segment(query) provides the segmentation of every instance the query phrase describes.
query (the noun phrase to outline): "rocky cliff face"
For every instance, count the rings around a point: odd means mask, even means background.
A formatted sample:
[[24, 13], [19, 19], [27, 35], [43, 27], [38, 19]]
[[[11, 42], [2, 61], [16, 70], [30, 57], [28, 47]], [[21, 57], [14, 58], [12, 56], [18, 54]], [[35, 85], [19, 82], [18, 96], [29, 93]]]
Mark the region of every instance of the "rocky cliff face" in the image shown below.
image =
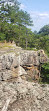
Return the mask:
[[35, 51], [30, 51], [22, 50], [22, 49], [18, 47], [13, 47], [15, 48], [8, 48], [6, 49], [5, 47], [4, 52], [1, 48], [0, 55], [0, 80], [8, 80], [14, 77], [18, 77], [19, 75], [23, 76], [23, 75], [27, 76], [25, 75], [29, 75], [30, 72], [33, 80], [34, 78], [37, 79], [38, 78], [37, 75], [38, 77], [40, 73], [39, 68], [40, 64], [43, 63], [48, 62], [49, 60], [46, 56], [43, 50]]
[[[0, 50], [0, 110], [3, 111], [49, 111], [49, 85], [41, 85], [37, 83], [38, 80], [40, 75], [40, 71], [39, 68], [40, 64], [44, 63], [49, 61], [49, 60], [45, 54], [43, 50], [35, 51], [30, 51], [24, 50], [19, 47], [16, 47], [15, 45], [11, 45], [13, 46], [9, 48], [5, 47], [4, 50], [2, 47]], [[36, 83], [33, 82], [34, 80]], [[31, 81], [32, 81], [32, 82], [28, 82]]]

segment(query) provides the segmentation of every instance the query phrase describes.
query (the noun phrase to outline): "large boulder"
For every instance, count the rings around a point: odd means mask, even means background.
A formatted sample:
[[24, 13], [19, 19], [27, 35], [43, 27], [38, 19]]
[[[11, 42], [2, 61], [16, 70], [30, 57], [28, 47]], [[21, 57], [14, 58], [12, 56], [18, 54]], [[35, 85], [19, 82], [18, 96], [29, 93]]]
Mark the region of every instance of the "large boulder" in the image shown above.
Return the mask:
[[15, 53], [8, 53], [6, 54], [2, 54], [4, 55], [0, 56], [0, 80], [6, 80], [12, 78], [14, 74], [13, 68], [15, 68], [19, 65], [18, 61], [19, 61], [18, 55], [17, 57]]
[[44, 63], [49, 62], [49, 59], [45, 53], [44, 50], [39, 50], [38, 52], [40, 55], [40, 63]]
[[36, 51], [28, 51], [20, 53], [20, 56], [21, 60], [20, 65], [23, 65], [21, 66], [26, 65], [31, 65], [29, 66], [33, 65], [37, 65], [38, 66], [39, 65], [39, 61], [38, 52]]
[[19, 54], [16, 55], [15, 53], [7, 53], [9, 54], [4, 54], [1, 56], [0, 57], [0, 80], [8, 80], [12, 78], [13, 78], [27, 74], [25, 70], [20, 66], [20, 61]]
[[17, 70], [18, 76], [26, 75], [27, 73], [24, 69], [24, 68], [20, 66], [15, 70]]
[[[30, 66], [28, 67], [34, 66], [39, 67], [41, 63], [44, 63], [49, 61], [48, 57], [46, 56], [43, 50], [35, 51], [31, 51], [23, 50], [19, 52], [20, 51], [15, 49], [14, 52], [5, 53], [0, 56], [0, 80], [5, 80], [9, 79], [13, 77], [17, 77], [20, 76], [28, 74], [27, 73], [25, 69], [25, 68], [22, 67], [27, 66], [27, 67]], [[34, 69], [34, 71], [32, 72], [36, 72], [38, 71]], [[34, 73], [31, 74], [33, 75]]]

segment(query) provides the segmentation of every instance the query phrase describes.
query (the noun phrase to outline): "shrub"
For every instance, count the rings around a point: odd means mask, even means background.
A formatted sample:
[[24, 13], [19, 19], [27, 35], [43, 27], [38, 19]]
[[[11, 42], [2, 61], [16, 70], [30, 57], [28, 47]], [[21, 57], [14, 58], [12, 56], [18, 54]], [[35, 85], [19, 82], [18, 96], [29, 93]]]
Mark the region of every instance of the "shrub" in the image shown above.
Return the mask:
[[42, 65], [41, 69], [41, 73], [42, 81], [48, 83], [49, 83], [49, 63], [46, 63]]

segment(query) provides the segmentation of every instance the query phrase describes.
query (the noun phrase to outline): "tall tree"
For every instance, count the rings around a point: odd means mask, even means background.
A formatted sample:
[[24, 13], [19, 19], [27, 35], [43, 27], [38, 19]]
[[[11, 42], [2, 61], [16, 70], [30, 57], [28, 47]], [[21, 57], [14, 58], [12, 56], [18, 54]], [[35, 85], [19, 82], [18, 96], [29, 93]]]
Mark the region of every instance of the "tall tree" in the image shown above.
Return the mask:
[[[31, 19], [29, 14], [25, 11], [25, 12], [21, 10], [20, 10], [19, 6], [20, 4], [16, 1], [18, 0], [14, 1], [16, 0], [7, 0], [9, 1], [5, 0], [3, 3], [3, 0], [1, 0], [2, 2], [1, 3], [0, 12], [1, 10], [0, 17], [0, 31], [6, 34], [6, 38], [8, 41], [8, 39], [17, 38], [18, 35], [18, 43], [20, 46], [22, 37], [23, 36], [25, 35], [26, 41], [26, 48], [27, 46], [27, 38], [28, 32], [27, 34], [28, 30], [27, 32], [27, 26], [32, 26], [33, 25], [33, 21]], [[22, 27], [23, 29], [23, 34], [25, 32], [26, 33], [22, 35]], [[25, 31], [24, 32], [24, 27], [25, 27]], [[13, 30], [13, 26], [14, 28], [15, 30]], [[13, 35], [12, 36], [12, 37], [9, 36]], [[16, 30], [16, 32], [14, 31]], [[15, 28], [16, 26], [16, 29]], [[13, 37], [14, 35], [14, 38]]]
[[39, 34], [45, 35], [49, 35], [49, 24], [44, 26], [43, 26], [38, 33]]

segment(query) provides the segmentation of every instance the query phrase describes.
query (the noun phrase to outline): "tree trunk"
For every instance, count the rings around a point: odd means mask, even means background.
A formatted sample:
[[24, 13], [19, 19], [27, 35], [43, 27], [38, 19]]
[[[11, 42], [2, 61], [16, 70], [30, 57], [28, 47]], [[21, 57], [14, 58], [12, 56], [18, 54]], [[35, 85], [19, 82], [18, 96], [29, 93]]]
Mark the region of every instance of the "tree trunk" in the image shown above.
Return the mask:
[[26, 39], [26, 50], [27, 48], [28, 42], [26, 37]]

